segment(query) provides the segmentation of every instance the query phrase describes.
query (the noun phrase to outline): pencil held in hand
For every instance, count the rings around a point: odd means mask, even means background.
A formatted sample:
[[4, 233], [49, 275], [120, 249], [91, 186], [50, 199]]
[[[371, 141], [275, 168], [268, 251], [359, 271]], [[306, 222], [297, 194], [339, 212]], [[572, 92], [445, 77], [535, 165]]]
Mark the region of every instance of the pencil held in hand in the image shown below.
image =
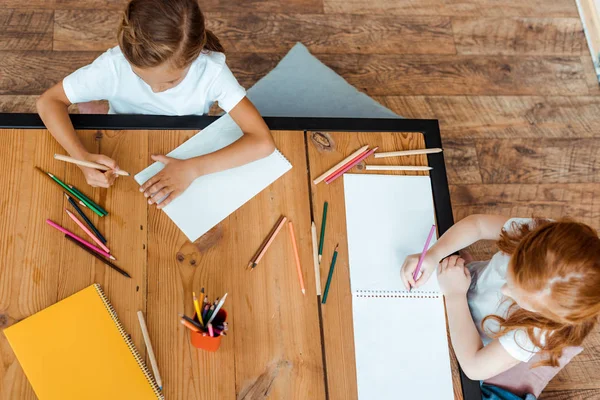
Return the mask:
[[[54, 158], [58, 160], [86, 167], [100, 170], [107, 171], [112, 169], [107, 166], [101, 164], [83, 160], [76, 159], [72, 157], [67, 156], [58, 154], [54, 154]], [[128, 172], [121, 170], [115, 170], [115, 174], [122, 176], [131, 176]]]

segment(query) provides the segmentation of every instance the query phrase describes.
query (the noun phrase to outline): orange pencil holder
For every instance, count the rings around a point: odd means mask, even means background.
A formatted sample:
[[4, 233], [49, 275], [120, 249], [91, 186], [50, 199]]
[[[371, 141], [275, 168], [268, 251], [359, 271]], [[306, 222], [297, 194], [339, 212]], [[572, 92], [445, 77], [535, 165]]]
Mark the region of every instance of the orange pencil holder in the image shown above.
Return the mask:
[[[221, 342], [222, 336], [210, 337], [208, 333], [200, 332], [196, 332], [190, 331], [191, 344], [196, 348], [211, 352], [215, 352], [219, 349]], [[226, 322], [227, 313], [224, 309], [220, 309], [213, 321], [211, 325], [215, 326]], [[196, 313], [194, 314], [194, 320], [198, 321]]]

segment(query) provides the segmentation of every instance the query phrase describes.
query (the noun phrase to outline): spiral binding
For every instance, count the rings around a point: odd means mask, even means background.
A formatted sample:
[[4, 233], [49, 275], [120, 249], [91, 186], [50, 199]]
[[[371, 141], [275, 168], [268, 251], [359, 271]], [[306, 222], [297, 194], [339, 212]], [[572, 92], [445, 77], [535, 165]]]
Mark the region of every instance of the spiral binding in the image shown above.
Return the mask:
[[277, 153], [278, 154], [280, 158], [284, 160], [291, 168], [292, 166], [292, 165], [286, 157], [277, 149], [276, 148], [275, 153]]
[[117, 327], [121, 335], [125, 341], [135, 359], [153, 390], [158, 399], [163, 400], [164, 397], [145, 363], [137, 350], [130, 337], [123, 327], [113, 307], [108, 300], [99, 284], [95, 284], [93, 285], [103, 302], [112, 319]]
[[416, 290], [411, 292], [405, 291], [377, 290], [358, 290], [353, 294], [357, 297], [364, 298], [423, 298], [434, 299], [441, 298], [441, 293], [434, 291], [420, 291]]

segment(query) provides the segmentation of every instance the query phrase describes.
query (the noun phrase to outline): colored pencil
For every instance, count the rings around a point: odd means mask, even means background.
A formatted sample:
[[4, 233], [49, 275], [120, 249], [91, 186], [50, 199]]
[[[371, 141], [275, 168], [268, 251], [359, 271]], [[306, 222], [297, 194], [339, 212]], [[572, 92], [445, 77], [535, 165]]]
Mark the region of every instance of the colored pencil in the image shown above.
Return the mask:
[[338, 253], [337, 249], [338, 249], [339, 244], [337, 244], [334, 251], [330, 268], [328, 275], [327, 281], [325, 287], [323, 296], [322, 300], [322, 304], [325, 304], [326, 302], [332, 279], [337, 258]]
[[221, 300], [220, 300], [215, 308], [215, 309], [211, 316], [207, 322], [207, 324], [211, 324], [217, 315], [219, 311], [223, 305], [228, 294], [229, 293], [225, 293], [225, 294]]
[[66, 212], [73, 221], [95, 242], [107, 253], [110, 253], [110, 249], [104, 245], [100, 239], [95, 236], [74, 214], [69, 211], [70, 210], [65, 209]]
[[197, 298], [195, 292], [193, 292], [193, 302], [197, 317], [198, 317], [199, 322], [203, 325], [202, 315], [201, 315], [199, 303]]
[[201, 325], [197, 322], [191, 318], [186, 316], [187, 315], [180, 315], [180, 317], [184, 319], [188, 322], [193, 325], [197, 328], [201, 330], [203, 329], [203, 326]]
[[442, 152], [442, 148], [432, 148], [428, 149], [421, 149], [409, 150], [389, 152], [375, 153], [374, 158], [384, 158], [389, 157], [406, 156], [417, 155], [428, 154], [432, 154]]
[[161, 391], [162, 389], [162, 382], [160, 374], [158, 370], [158, 367], [150, 339], [146, 324], [142, 311], [138, 311], [137, 313], [145, 344], [148, 351], [148, 354], [153, 371], [155, 380]]
[[[107, 241], [104, 237], [83, 212], [71, 197], [66, 193], [64, 193], [65, 196], [69, 202], [90, 228], [95, 234], [101, 242], [105, 244], [108, 242]], [[82, 202], [79, 203], [83, 204]]]
[[207, 313], [205, 318], [203, 318], [207, 321], [209, 321], [214, 312], [215, 308], [215, 304], [212, 304], [209, 309]]
[[247, 268], [254, 268], [260, 261], [284, 225], [287, 220], [286, 216], [281, 216], [278, 221], [269, 234], [265, 239], [249, 263]]
[[208, 322], [207, 327], [209, 332], [209, 336], [212, 337], [216, 336], [214, 334], [214, 333], [212, 325], [209, 323]]
[[[100, 170], [105, 171], [111, 170], [111, 168], [107, 166], [93, 162], [85, 161], [86, 160], [81, 160], [71, 157], [59, 154], [54, 154], [54, 158], [58, 160], [86, 167]], [[117, 170], [115, 174], [122, 176], [131, 176], [128, 172], [121, 170]]]
[[206, 317], [208, 313], [210, 307], [209, 304], [206, 304], [204, 307], [202, 314], [203, 321], [204, 320], [206, 320]]
[[380, 171], [427, 171], [432, 170], [432, 167], [426, 166], [399, 166], [379, 165], [367, 165], [365, 170]]
[[418, 276], [427, 251], [432, 238], [434, 233], [435, 233], [436, 227], [435, 225], [432, 225], [429, 234], [425, 243], [424, 248], [420, 256], [415, 270], [413, 274], [413, 280], [415, 280], [416, 281]]
[[70, 188], [88, 203], [91, 204], [103, 214], [108, 216], [108, 212], [99, 205], [93, 201], [87, 196], [82, 192], [72, 185], [68, 185], [69, 187]]
[[51, 173], [44, 171], [40, 167], [35, 166], [36, 169], [51, 179], [59, 185], [73, 196], [84, 202], [90, 209], [100, 216], [105, 216], [100, 211], [78, 194], [71, 188]]
[[181, 324], [185, 326], [189, 329], [194, 332], [200, 332], [202, 331], [186, 320], [182, 318], [181, 317], [180, 322]]
[[326, 179], [330, 175], [351, 160], [364, 152], [368, 149], [368, 145], [365, 145], [344, 159], [321, 175], [312, 182], [316, 185]]
[[348, 165], [338, 172], [330, 177], [326, 178], [326, 183], [329, 184], [334, 181], [352, 168], [359, 163], [370, 156], [371, 155], [379, 148], [377, 147], [376, 147], [371, 150], [367, 152], [362, 155], [357, 159], [354, 160], [353, 163]]
[[303, 278], [300, 261], [298, 249], [294, 232], [293, 225], [292, 221], [289, 221], [288, 224], [289, 231], [293, 247], [298, 276], [299, 281], [302, 292], [304, 296], [306, 292], [304, 284]]
[[328, 202], [324, 202], [322, 218], [321, 225], [320, 239], [319, 244], [318, 256], [318, 260], [319, 264], [321, 262], [324, 243], [324, 239], [325, 233], [326, 223], [328, 207]]
[[349, 166], [353, 165], [361, 159], [361, 157], [368, 153], [370, 150], [367, 149], [350, 160], [343, 165], [339, 168], [331, 173], [330, 175], [325, 178], [325, 182], [334, 176], [339, 172], [343, 170]]
[[65, 238], [69, 240], [82, 249], [101, 261], [108, 266], [119, 273], [126, 277], [131, 278], [131, 277], [127, 272], [113, 264], [90, 249], [76, 240], [70, 236], [66, 234], [65, 233]]
[[320, 267], [320, 265], [318, 258], [317, 232], [315, 222], [314, 224], [314, 220], [311, 225], [311, 232], [313, 252], [313, 260], [315, 272], [315, 279], [317, 296], [321, 295]]
[[49, 219], [45, 221], [51, 226], [67, 235], [71, 236], [71, 237], [79, 242], [84, 245], [98, 253], [112, 260], [116, 260], [114, 256], [113, 256], [101, 249], [88, 242], [76, 235], [59, 225], [55, 223]]

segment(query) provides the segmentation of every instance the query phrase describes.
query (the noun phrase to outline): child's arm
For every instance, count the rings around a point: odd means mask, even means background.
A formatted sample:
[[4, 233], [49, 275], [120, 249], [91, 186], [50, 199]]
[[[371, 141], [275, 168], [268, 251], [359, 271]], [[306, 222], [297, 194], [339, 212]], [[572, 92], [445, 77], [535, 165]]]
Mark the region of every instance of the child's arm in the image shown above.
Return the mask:
[[97, 170], [85, 167], [80, 167], [85, 176], [88, 183], [93, 186], [108, 187], [114, 182], [116, 176], [113, 170], [119, 169], [116, 162], [105, 155], [89, 153], [86, 149], [75, 131], [68, 114], [68, 106], [71, 104], [66, 95], [63, 88], [62, 81], [42, 94], [40, 98], [36, 101], [37, 110], [43, 122], [52, 135], [59, 143], [72, 157], [83, 160], [99, 163], [107, 166], [113, 169], [103, 173]]
[[415, 283], [413, 276], [420, 254], [415, 254], [407, 257], [402, 267], [401, 274], [402, 279], [407, 289], [411, 287], [419, 287], [427, 282], [432, 273], [443, 258], [480, 240], [498, 240], [502, 228], [508, 219], [506, 216], [475, 214], [467, 217], [458, 222], [445, 232], [435, 244], [428, 250], [421, 268], [422, 274]]
[[471, 278], [468, 270], [464, 265], [464, 260], [456, 256], [451, 256], [440, 262], [438, 280], [441, 289], [444, 294], [451, 340], [458, 361], [466, 375], [473, 380], [485, 380], [507, 370], [520, 362], [506, 351], [498, 339], [484, 347], [469, 310], [466, 294], [470, 284]]
[[240, 166], [265, 157], [271, 154], [275, 149], [274, 141], [266, 124], [254, 106], [245, 96], [229, 113], [244, 133], [241, 138], [228, 146], [212, 153], [185, 160], [179, 160], [164, 156], [152, 156], [153, 160], [162, 162], [166, 167], [139, 188], [149, 198], [148, 203], [152, 204], [168, 195], [166, 199], [156, 207], [163, 208], [179, 195], [191, 184], [193, 180], [200, 176]]

